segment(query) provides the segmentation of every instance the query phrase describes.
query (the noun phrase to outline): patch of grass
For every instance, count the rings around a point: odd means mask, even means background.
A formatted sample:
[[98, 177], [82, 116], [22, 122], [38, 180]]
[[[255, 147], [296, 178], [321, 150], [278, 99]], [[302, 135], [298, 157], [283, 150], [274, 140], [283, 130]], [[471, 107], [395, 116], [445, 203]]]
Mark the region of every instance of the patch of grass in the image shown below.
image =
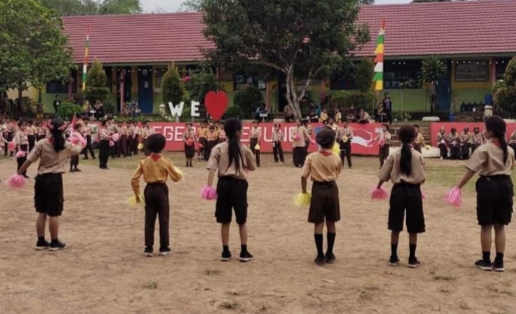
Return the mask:
[[452, 281], [456, 280], [456, 278], [451, 276], [435, 275], [434, 274], [433, 279], [436, 281]]
[[158, 283], [154, 281], [152, 281], [144, 285], [144, 288], [152, 290], [154, 290], [158, 288]]
[[205, 273], [205, 275], [210, 276], [214, 276], [221, 275], [222, 273], [222, 271], [218, 270], [206, 270]]
[[233, 301], [224, 301], [220, 303], [220, 308], [232, 310], [235, 310], [239, 308], [239, 304], [237, 302]]
[[505, 295], [510, 296], [515, 296], [515, 293], [511, 292], [513, 291], [506, 290], [502, 290], [498, 288], [494, 285], [488, 285], [487, 288], [488, 291], [492, 293], [496, 293]]
[[462, 301], [460, 302], [459, 303], [459, 307], [463, 310], [471, 310], [471, 308], [466, 302]]

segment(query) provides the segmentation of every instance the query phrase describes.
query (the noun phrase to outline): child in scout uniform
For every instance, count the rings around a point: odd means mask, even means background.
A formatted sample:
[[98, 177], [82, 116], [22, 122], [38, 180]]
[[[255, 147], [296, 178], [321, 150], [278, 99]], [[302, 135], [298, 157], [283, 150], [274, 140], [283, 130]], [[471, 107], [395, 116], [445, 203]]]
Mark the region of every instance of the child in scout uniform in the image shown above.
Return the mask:
[[414, 125], [415, 130], [416, 128], [417, 136], [413, 144], [414, 149], [418, 151], [420, 153], [422, 153], [422, 147], [426, 146], [425, 145], [424, 140], [424, 136], [421, 134], [420, 129], [418, 125]]
[[246, 171], [252, 171], [256, 170], [256, 165], [254, 156], [250, 149], [241, 143], [242, 129], [242, 124], [240, 120], [236, 119], [229, 119], [225, 122], [224, 129], [228, 140], [215, 146], [208, 161], [207, 168], [209, 172], [207, 185], [211, 188], [216, 172], [218, 177], [217, 188], [217, 198], [215, 215], [217, 222], [221, 224], [221, 230], [223, 249], [221, 257], [222, 262], [226, 262], [230, 260], [232, 256], [229, 248], [229, 233], [233, 209], [235, 213], [236, 221], [239, 226], [241, 245], [240, 262], [246, 262], [250, 261], [254, 258], [247, 249], [248, 230], [247, 227], [247, 213], [248, 209], [247, 198], [248, 184], [246, 176]]
[[138, 155], [138, 147], [141, 142], [141, 135], [142, 131], [140, 125], [135, 123], [133, 131], [133, 152], [132, 150], [133, 155]]
[[282, 142], [284, 141], [284, 137], [280, 124], [276, 124], [274, 125], [273, 138], [273, 143], [272, 141], [273, 149], [273, 153], [275, 162], [282, 161], [280, 162], [284, 163], [284, 156], [282, 146]]
[[337, 124], [335, 122], [333, 118], [329, 118], [328, 122], [328, 126], [333, 130], [336, 132], [337, 132], [339, 128]]
[[452, 128], [450, 133], [447, 139], [448, 144], [450, 148], [450, 158], [453, 159], [459, 159], [461, 150], [460, 149], [460, 142], [459, 144], [460, 139], [459, 134], [458, 134], [456, 129]]
[[193, 159], [195, 155], [195, 132], [194, 132], [192, 123], [187, 123], [183, 138], [184, 144], [184, 149], [186, 160], [186, 167], [193, 167], [192, 162]]
[[382, 126], [382, 133], [379, 134], [376, 139], [377, 140], [379, 141], [379, 150], [380, 168], [383, 167], [385, 161], [388, 157], [390, 152], [390, 146], [392, 135], [391, 137], [389, 126], [390, 125], [384, 124]]
[[253, 121], [253, 125], [250, 131], [250, 146], [251, 150], [255, 156], [256, 158], [257, 167], [260, 167], [260, 150], [259, 145], [261, 137], [261, 131], [258, 127], [258, 121], [254, 120], [256, 121]]
[[[82, 170], [78, 169], [79, 161], [79, 155], [74, 155], [70, 157], [70, 171], [71, 173], [76, 172], [82, 172], [80, 171]], [[82, 133], [83, 123], [79, 122], [74, 125], [73, 130], [71, 137], [83, 138], [81, 137], [83, 137], [81, 131]]]
[[440, 150], [440, 159], [442, 159], [447, 158], [448, 152], [447, 139], [445, 133], [445, 128], [443, 127], [441, 127], [439, 132], [437, 135], [437, 143]]
[[128, 155], [128, 127], [126, 122], [123, 122], [121, 127], [120, 130], [120, 138], [119, 143], [120, 141], [118, 157], [119, 155], [119, 158], [122, 154], [125, 159]]
[[[303, 195], [307, 193], [307, 181], [309, 177], [312, 181], [312, 194], [308, 220], [309, 222], [314, 224], [314, 237], [317, 250], [317, 256], [314, 262], [320, 266], [333, 263], [336, 260], [333, 251], [336, 235], [336, 228], [335, 223], [340, 220], [340, 212], [339, 191], [336, 182], [342, 170], [342, 162], [332, 151], [336, 136], [335, 132], [329, 127], [324, 127], [316, 134], [316, 142], [321, 147], [320, 151], [308, 155], [302, 170], [301, 185]], [[324, 254], [323, 247], [323, 232], [325, 222], [327, 227], [327, 250]]]
[[353, 132], [349, 125], [350, 124], [346, 121], [343, 122], [343, 127], [337, 131], [337, 141], [340, 147], [340, 155], [341, 161], [344, 167], [344, 158], [346, 157], [348, 164], [349, 168], [352, 169], [351, 150], [351, 144], [353, 137]]
[[[477, 148], [466, 165], [466, 172], [457, 186], [460, 190], [477, 172], [480, 177], [476, 182], [477, 200], [477, 217], [478, 223], [481, 227], [481, 238], [482, 258], [474, 264], [482, 270], [489, 271], [494, 270], [500, 272], [505, 271], [504, 262], [505, 247], [506, 243], [505, 226], [511, 222], [513, 211], [514, 186], [511, 177], [511, 173], [514, 168], [515, 160], [514, 150], [508, 146], [505, 138], [506, 134], [506, 122], [498, 116], [492, 116], [485, 119], [485, 127], [484, 136], [489, 142]], [[496, 257], [493, 264], [491, 262], [492, 229], [495, 234]]]
[[34, 121], [29, 121], [28, 123], [27, 132], [29, 147], [29, 153], [34, 148], [36, 141], [37, 128], [36, 127], [33, 122]]
[[469, 127], [465, 127], [463, 131], [460, 135], [460, 142], [461, 150], [460, 155], [462, 159], [468, 159], [470, 155], [470, 152], [472, 135], [469, 131]]
[[[15, 128], [13, 124], [10, 120], [9, 118], [6, 118], [4, 126], [4, 138], [9, 142], [13, 141], [14, 140]], [[8, 153], [11, 157], [15, 154], [14, 153], [13, 151], [9, 152], [9, 148], [7, 147], [10, 145], [6, 145], [4, 148], [5, 156], [8, 156]]]
[[420, 153], [413, 149], [412, 145], [417, 135], [415, 128], [409, 125], [403, 125], [398, 132], [398, 136], [402, 144], [402, 148], [395, 151], [391, 154], [378, 174], [379, 179], [378, 188], [379, 190], [384, 182], [391, 181], [394, 185], [391, 192], [388, 225], [389, 230], [391, 230], [391, 256], [389, 261], [389, 265], [396, 266], [400, 263], [397, 253], [397, 249], [399, 241], [399, 235], [403, 228], [404, 216], [406, 212], [406, 224], [409, 235], [410, 253], [407, 265], [411, 268], [417, 268], [420, 263], [416, 256], [416, 252], [418, 233], [425, 233], [425, 222], [423, 210], [422, 195], [420, 186], [425, 182], [424, 163], [424, 158]]
[[[25, 122], [21, 121], [18, 124], [18, 130], [15, 136], [16, 148], [17, 156], [16, 154], [17, 165], [18, 172], [27, 159], [27, 156], [29, 152], [29, 146], [27, 130], [27, 126]], [[27, 178], [26, 172], [23, 172], [22, 175]]]
[[89, 118], [84, 118], [84, 125], [82, 129], [83, 134], [86, 139], [86, 146], [84, 149], [84, 159], [86, 160], [90, 159], [88, 157], [88, 151], [92, 157], [92, 159], [95, 159], [95, 155], [92, 144], [92, 129], [89, 125]]
[[159, 256], [166, 256], [170, 254], [169, 223], [170, 212], [167, 179], [169, 176], [175, 183], [182, 179], [182, 175], [174, 166], [171, 160], [162, 156], [162, 152], [166, 144], [166, 140], [164, 136], [160, 134], [152, 134], [147, 139], [147, 148], [150, 154], [147, 158], [139, 162], [139, 164], [131, 180], [131, 184], [138, 203], [142, 200], [139, 199], [140, 191], [140, 180], [141, 176], [147, 184], [144, 191], [145, 203], [145, 246], [144, 255], [150, 258], [153, 254], [154, 236], [156, 218], [158, 215], [160, 230], [160, 243]]
[[301, 168], [305, 161], [307, 152], [305, 147], [306, 143], [309, 139], [309, 135], [306, 129], [302, 126], [301, 121], [298, 121], [296, 128], [292, 130], [293, 142], [293, 162], [295, 167]]
[[150, 126], [150, 121], [146, 121], [145, 120], [143, 129], [141, 131], [141, 142], [142, 142], [144, 146], [143, 151], [146, 157], [150, 155], [150, 153], [146, 147], [146, 139], [152, 135], [154, 134], [154, 132], [152, 128]]
[[206, 127], [205, 123], [201, 123], [198, 128], [197, 127], [196, 134], [197, 142], [199, 143], [198, 156], [198, 160], [206, 160], [205, 157], [205, 151], [207, 147], [207, 133], [208, 131]]
[[106, 120], [105, 120], [101, 122], [101, 126], [99, 132], [99, 165], [100, 169], [103, 169], [107, 170], [108, 168], [107, 164], [108, 166], [109, 153], [111, 137]]
[[[36, 250], [42, 250], [49, 249], [52, 251], [57, 251], [65, 248], [66, 244], [61, 242], [58, 237], [59, 225], [59, 217], [62, 213], [64, 200], [63, 193], [63, 184], [62, 175], [65, 171], [65, 164], [70, 156], [80, 155], [82, 148], [79, 144], [75, 145], [66, 141], [63, 133], [66, 128], [65, 122], [59, 118], [55, 118], [49, 123], [50, 137], [43, 140], [38, 141], [26, 161], [19, 170], [17, 174], [24, 174], [31, 165], [39, 160], [38, 170], [38, 174], [35, 179], [35, 196], [34, 196], [36, 212], [38, 212], [37, 225], [36, 223], [38, 239], [36, 246]], [[49, 228], [51, 236], [51, 244], [45, 240], [45, 228], [48, 215], [49, 219]]]
[[325, 110], [324, 108], [320, 116], [320, 122], [325, 123], [325, 124], [329, 122], [328, 120], [329, 118], [326, 108]]
[[206, 137], [207, 137], [207, 144], [205, 150], [204, 149], [205, 155], [205, 160], [209, 160], [209, 158], [211, 154], [212, 149], [218, 144], [218, 133], [214, 125], [211, 125], [208, 130]]
[[38, 122], [37, 127], [37, 142], [41, 140], [46, 138], [47, 136], [47, 127], [45, 122], [45, 124], [42, 122]]
[[[475, 127], [474, 130], [473, 138], [472, 151], [473, 152], [480, 146], [484, 144], [484, 136], [483, 134], [478, 127]], [[513, 149], [514, 151], [514, 148]]]
[[134, 126], [133, 121], [128, 121], [127, 126], [127, 156], [131, 156], [133, 155], [134, 145]]

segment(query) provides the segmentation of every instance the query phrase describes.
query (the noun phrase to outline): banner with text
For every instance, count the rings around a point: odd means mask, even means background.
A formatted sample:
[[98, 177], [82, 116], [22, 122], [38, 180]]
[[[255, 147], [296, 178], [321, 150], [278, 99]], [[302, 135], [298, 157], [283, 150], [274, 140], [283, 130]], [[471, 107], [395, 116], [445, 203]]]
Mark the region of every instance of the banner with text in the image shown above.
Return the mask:
[[[481, 133], [485, 128], [485, 124], [482, 122], [460, 123], [451, 122], [453, 123], [442, 123], [436, 122], [430, 124], [430, 129], [432, 138], [431, 139], [432, 146], [437, 147], [437, 135], [440, 131], [441, 127], [445, 127], [445, 134], [448, 135], [451, 133], [451, 128], [455, 128], [459, 134], [467, 127], [469, 128], [469, 132], [473, 133], [475, 127], [479, 128]], [[507, 138], [516, 130], [516, 123], [507, 123]], [[427, 138], [425, 142], [429, 142]]]
[[[352, 141], [352, 154], [357, 155], [366, 155], [377, 156], [379, 149], [378, 142], [373, 141], [377, 135], [381, 132], [381, 124], [352, 124], [349, 126], [353, 129], [354, 137]], [[183, 135], [186, 127], [184, 123], [155, 122], [150, 124], [155, 132], [164, 135], [167, 141], [166, 151], [184, 151]], [[261, 152], [267, 153], [272, 152], [272, 140], [274, 123], [262, 123], [258, 126], [262, 131], [262, 137], [260, 141]], [[281, 128], [286, 140], [282, 143], [282, 147], [285, 152], [291, 152], [293, 149], [292, 145], [293, 139], [293, 131], [297, 126], [293, 123], [282, 123]], [[247, 145], [249, 142], [249, 136], [252, 123], [244, 123], [243, 127], [242, 142]], [[323, 126], [323, 124], [313, 124], [314, 133], [311, 137], [315, 142], [315, 135]], [[317, 144], [311, 143], [309, 149], [310, 153], [318, 150]]]

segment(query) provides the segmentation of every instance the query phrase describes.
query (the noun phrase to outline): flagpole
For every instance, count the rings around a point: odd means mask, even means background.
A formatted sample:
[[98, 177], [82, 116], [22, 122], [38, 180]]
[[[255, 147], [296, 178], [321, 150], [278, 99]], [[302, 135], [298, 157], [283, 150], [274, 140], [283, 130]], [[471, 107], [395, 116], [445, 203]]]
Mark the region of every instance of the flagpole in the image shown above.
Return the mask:
[[85, 45], [85, 49], [84, 60], [82, 78], [82, 84], [83, 100], [83, 104], [85, 101], [85, 94], [87, 75], [88, 60], [89, 54], [89, 42], [90, 28], [88, 24], [87, 29], [86, 40]]
[[[383, 83], [384, 61], [384, 51], [385, 37], [384, 39], [385, 33], [385, 24], [386, 26], [385, 18], [383, 18], [381, 23], [381, 27], [377, 39], [377, 46], [375, 50], [375, 64], [373, 81], [375, 82], [375, 92], [378, 98], [380, 93], [383, 89]], [[374, 112], [374, 107], [373, 110]]]

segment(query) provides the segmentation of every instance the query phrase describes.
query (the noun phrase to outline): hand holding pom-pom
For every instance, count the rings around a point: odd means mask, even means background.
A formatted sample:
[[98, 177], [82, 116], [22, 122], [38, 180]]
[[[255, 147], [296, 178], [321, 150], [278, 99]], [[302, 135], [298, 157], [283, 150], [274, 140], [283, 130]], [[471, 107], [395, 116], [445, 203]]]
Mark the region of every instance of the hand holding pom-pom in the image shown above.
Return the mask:
[[456, 187], [451, 190], [448, 193], [445, 197], [445, 199], [446, 203], [455, 207], [460, 207], [462, 204], [462, 192], [460, 188]]
[[26, 152], [22, 151], [18, 151], [15, 156], [17, 158], [22, 158], [26, 156]]
[[309, 206], [311, 201], [311, 197], [310, 193], [300, 193], [296, 195], [295, 195], [293, 199], [294, 205], [299, 206]]
[[26, 183], [26, 179], [21, 175], [16, 174], [14, 175], [13, 175], [7, 180], [5, 184], [10, 188], [15, 189], [20, 189], [25, 187]]
[[209, 186], [206, 186], [202, 188], [201, 193], [201, 197], [206, 200], [214, 200], [217, 198], [217, 194], [216, 191], [213, 187]]
[[127, 203], [132, 206], [139, 206], [137, 205], [145, 206], [145, 200], [144, 196], [140, 194], [141, 195], [134, 195], [130, 198], [128, 199]]
[[14, 141], [12, 141], [8, 143], [8, 148], [10, 152], [14, 152], [14, 151], [16, 147], [16, 142]]
[[371, 199], [374, 200], [384, 200], [388, 198], [389, 196], [389, 195], [386, 189], [383, 187], [377, 188], [379, 187], [374, 187], [371, 192]]
[[144, 146], [142, 143], [140, 143], [137, 148], [139, 150], [143, 150]]
[[110, 147], [113, 147], [115, 145], [114, 141], [110, 141], [109, 144]]
[[117, 133], [116, 133], [112, 135], [112, 139], [115, 143], [116, 142], [120, 139], [120, 135]]
[[300, 134], [296, 134], [294, 137], [294, 141], [295, 139], [296, 141], [301, 139], [301, 135]]

